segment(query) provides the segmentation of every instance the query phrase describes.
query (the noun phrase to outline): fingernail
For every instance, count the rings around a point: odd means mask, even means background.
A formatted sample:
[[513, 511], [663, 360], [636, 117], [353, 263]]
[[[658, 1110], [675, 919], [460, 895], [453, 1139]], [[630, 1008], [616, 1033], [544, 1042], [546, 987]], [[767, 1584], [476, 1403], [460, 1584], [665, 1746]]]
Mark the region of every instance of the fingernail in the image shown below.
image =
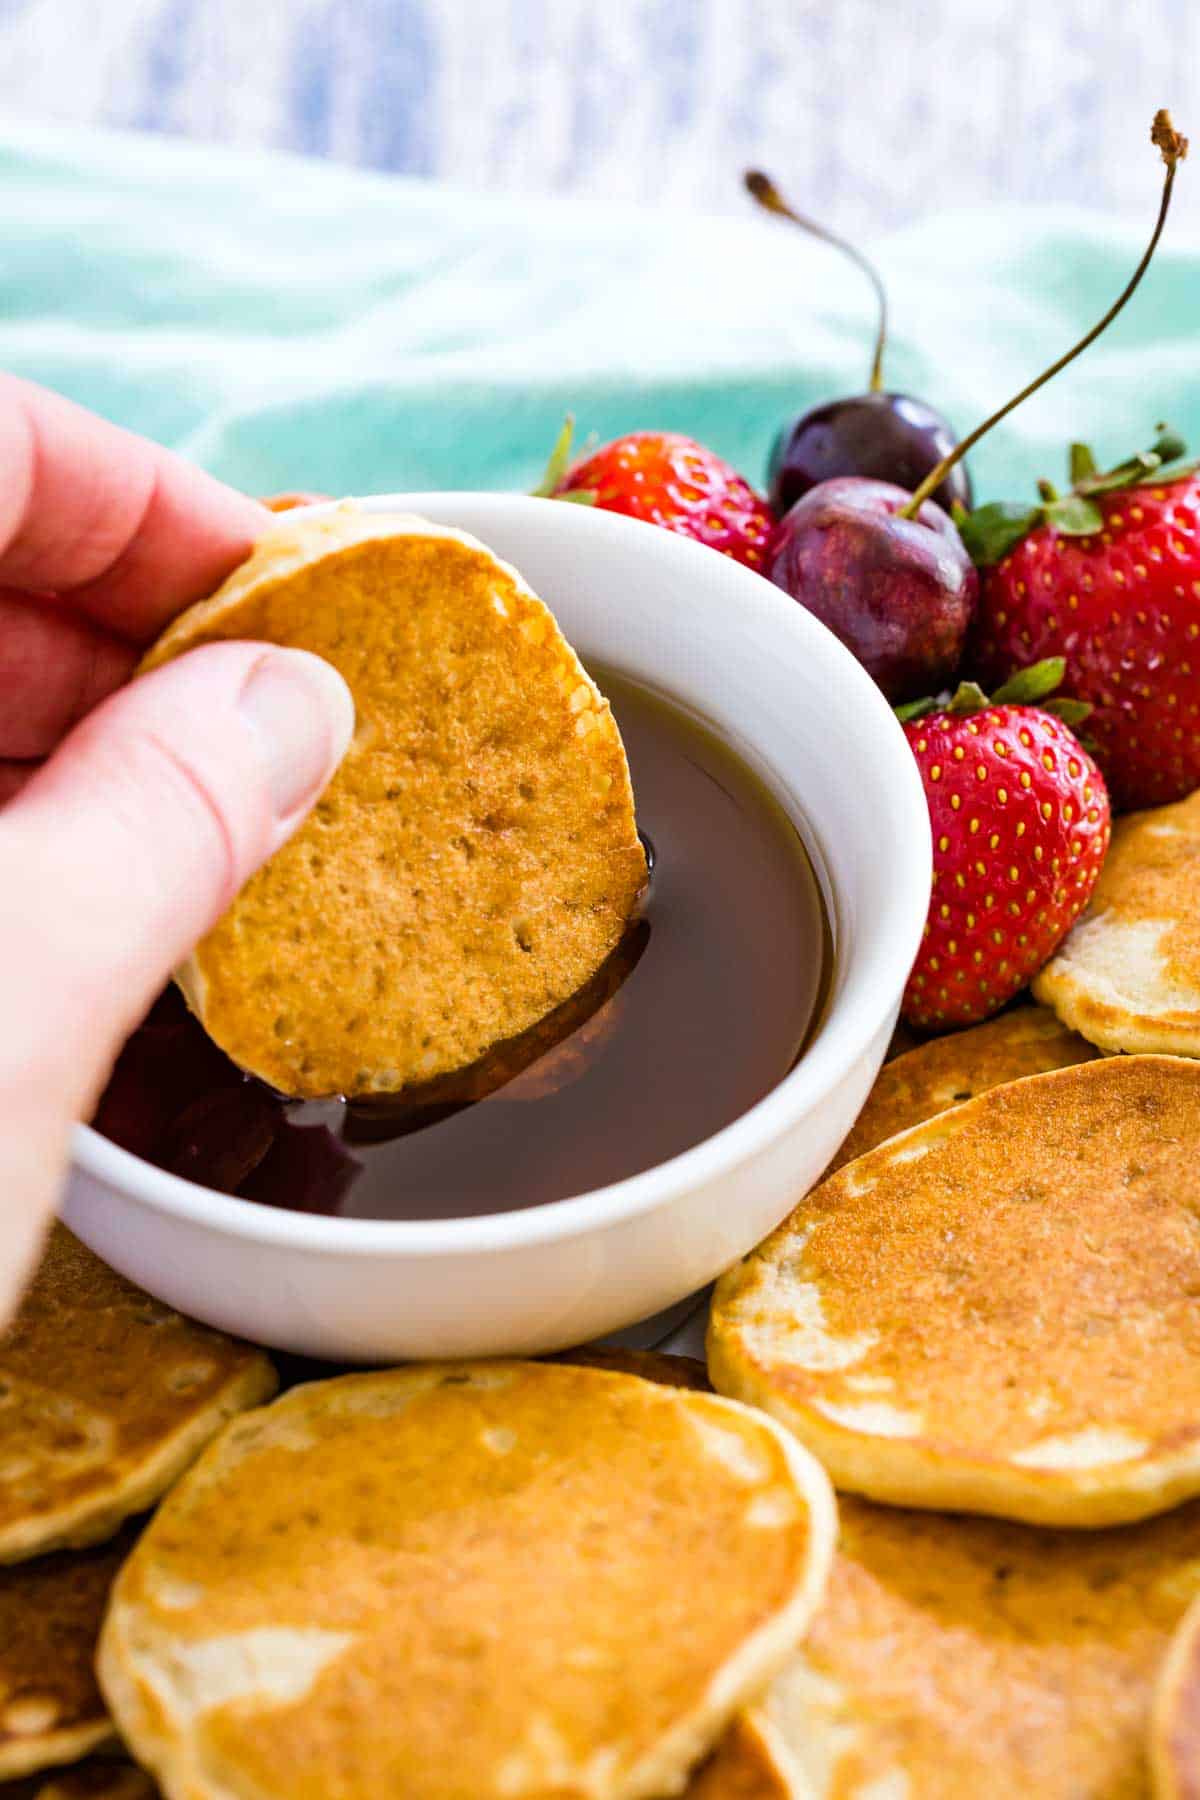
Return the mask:
[[266, 651], [252, 667], [237, 704], [262, 746], [275, 817], [282, 821], [306, 804], [324, 786], [345, 753], [354, 730], [354, 705], [344, 680], [330, 664], [307, 652], [282, 648]]

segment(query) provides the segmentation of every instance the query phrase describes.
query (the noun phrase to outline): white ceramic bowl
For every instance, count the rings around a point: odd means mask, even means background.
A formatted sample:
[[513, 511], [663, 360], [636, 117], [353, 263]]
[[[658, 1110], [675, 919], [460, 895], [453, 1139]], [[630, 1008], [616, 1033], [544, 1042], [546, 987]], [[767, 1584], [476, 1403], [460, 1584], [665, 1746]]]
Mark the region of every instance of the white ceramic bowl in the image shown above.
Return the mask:
[[760, 1103], [719, 1133], [661, 1166], [605, 1188], [525, 1211], [448, 1221], [374, 1222], [292, 1214], [216, 1193], [161, 1171], [81, 1126], [63, 1216], [105, 1260], [181, 1311], [268, 1345], [334, 1359], [363, 1360], [542, 1352], [621, 1329], [702, 1287], [771, 1230], [813, 1183], [860, 1109], [886, 1048], [927, 909], [931, 866], [927, 812], [916, 767], [888, 705], [852, 657], [814, 618], [759, 576], [688, 540], [608, 512], [504, 494], [379, 496], [362, 502], [371, 509], [413, 511], [472, 531], [518, 568], [552, 608], [583, 657], [658, 687], [708, 720], [770, 783], [803, 833], [824, 886], [835, 935], [835, 971], [825, 1017], [799, 1065]]

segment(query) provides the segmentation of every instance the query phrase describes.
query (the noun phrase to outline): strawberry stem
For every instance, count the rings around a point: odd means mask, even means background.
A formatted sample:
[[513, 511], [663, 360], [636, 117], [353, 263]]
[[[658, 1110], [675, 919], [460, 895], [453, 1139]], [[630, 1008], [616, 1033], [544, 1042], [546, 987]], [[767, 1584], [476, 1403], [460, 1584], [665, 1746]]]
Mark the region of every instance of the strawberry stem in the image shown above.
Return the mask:
[[785, 218], [813, 236], [839, 250], [856, 265], [872, 284], [878, 307], [878, 324], [869, 384], [870, 392], [881, 392], [883, 387], [882, 367], [888, 327], [888, 307], [885, 287], [878, 271], [868, 258], [851, 243], [817, 222], [798, 212], [786, 202], [770, 178], [760, 170], [748, 170], [743, 177], [746, 189], [764, 210]]
[[926, 476], [897, 516], [915, 518], [922, 505], [938, 488], [952, 469], [983, 436], [1076, 358], [1100, 336], [1120, 313], [1139, 285], [1154, 255], [1167, 218], [1177, 167], [1187, 156], [1188, 140], [1176, 131], [1166, 110], [1159, 110], [1151, 127], [1151, 142], [1160, 150], [1166, 171], [1157, 220], [1148, 245], [1134, 273], [1121, 294], [1100, 320], [1068, 351], [969, 434]]

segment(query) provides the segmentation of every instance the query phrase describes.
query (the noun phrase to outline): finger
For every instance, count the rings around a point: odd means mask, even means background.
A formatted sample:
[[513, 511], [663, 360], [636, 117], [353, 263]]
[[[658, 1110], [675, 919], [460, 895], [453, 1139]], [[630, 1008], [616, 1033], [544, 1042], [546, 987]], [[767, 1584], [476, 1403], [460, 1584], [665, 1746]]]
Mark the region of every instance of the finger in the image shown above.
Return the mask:
[[54, 598], [39, 599], [0, 589], [0, 758], [27, 758], [45, 755], [94, 705], [130, 678], [139, 653], [129, 644], [63, 608]]
[[28, 1141], [35, 1140], [42, 1158], [66, 1133], [70, 1119], [90, 1112], [118, 1047], [163, 983], [256, 867], [289, 835], [323, 787], [350, 740], [354, 714], [347, 688], [331, 666], [303, 652], [231, 642], [202, 648], [117, 692], [91, 713], [0, 815], [0, 992], [4, 997], [4, 1029], [0, 1036], [0, 1193], [5, 1203], [4, 1241], [32, 1247], [58, 1187], [60, 1161], [28, 1163]]
[[147, 642], [183, 607], [210, 592], [245, 554], [270, 520], [265, 509], [165, 450], [92, 415], [59, 396], [9, 376], [0, 376], [0, 465], [5, 477], [0, 496], [0, 582], [19, 589], [70, 593], [72, 603], [105, 628], [138, 642]]

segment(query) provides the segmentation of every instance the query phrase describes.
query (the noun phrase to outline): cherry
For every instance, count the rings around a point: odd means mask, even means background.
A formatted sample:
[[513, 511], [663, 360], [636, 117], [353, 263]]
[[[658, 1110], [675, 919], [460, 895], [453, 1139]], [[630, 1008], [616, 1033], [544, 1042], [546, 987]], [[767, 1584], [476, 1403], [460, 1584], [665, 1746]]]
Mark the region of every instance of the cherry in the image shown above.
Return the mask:
[[[931, 469], [954, 448], [956, 438], [943, 416], [925, 402], [904, 394], [874, 391], [821, 404], [783, 428], [776, 439], [768, 469], [768, 489], [771, 504], [781, 515], [815, 485], [833, 477], [855, 474], [894, 483], [911, 492]], [[972, 486], [963, 464], [957, 464], [933, 497], [948, 512], [956, 502], [971, 508]]]
[[[944, 417], [924, 401], [908, 395], [884, 390], [882, 368], [887, 332], [887, 298], [878, 270], [854, 245], [792, 209], [765, 173], [749, 170], [744, 179], [748, 191], [764, 209], [787, 219], [843, 252], [864, 273], [874, 289], [880, 312], [868, 393], [827, 401], [796, 418], [780, 431], [772, 451], [768, 473], [770, 504], [781, 515], [816, 483], [838, 476], [862, 475], [912, 489], [955, 448], [956, 435]], [[968, 471], [960, 461], [949, 472], [933, 497], [948, 512], [956, 502], [971, 507], [972, 491]]]
[[914, 518], [902, 517], [911, 493], [895, 484], [844, 475], [811, 488], [790, 510], [779, 531], [770, 578], [806, 605], [853, 652], [892, 702], [915, 698], [945, 685], [957, 669], [978, 597], [978, 575], [948, 514], [927, 500]]
[[[934, 500], [965, 454], [988, 431], [1089, 346], [1117, 316], [1137, 288], [1151, 260], [1167, 217], [1177, 163], [1186, 155], [1187, 143], [1174, 129], [1166, 112], [1158, 113], [1150, 137], [1168, 166], [1157, 221], [1146, 251], [1122, 294], [1082, 339], [963, 439], [929, 470], [911, 493], [896, 485], [849, 474], [812, 486], [789, 510], [780, 527], [768, 572], [772, 580], [829, 626], [856, 655], [891, 700], [902, 701], [938, 690], [954, 673], [962, 655], [978, 592], [978, 577], [954, 522]], [[1004, 513], [1004, 508], [988, 507], [975, 516]]]

